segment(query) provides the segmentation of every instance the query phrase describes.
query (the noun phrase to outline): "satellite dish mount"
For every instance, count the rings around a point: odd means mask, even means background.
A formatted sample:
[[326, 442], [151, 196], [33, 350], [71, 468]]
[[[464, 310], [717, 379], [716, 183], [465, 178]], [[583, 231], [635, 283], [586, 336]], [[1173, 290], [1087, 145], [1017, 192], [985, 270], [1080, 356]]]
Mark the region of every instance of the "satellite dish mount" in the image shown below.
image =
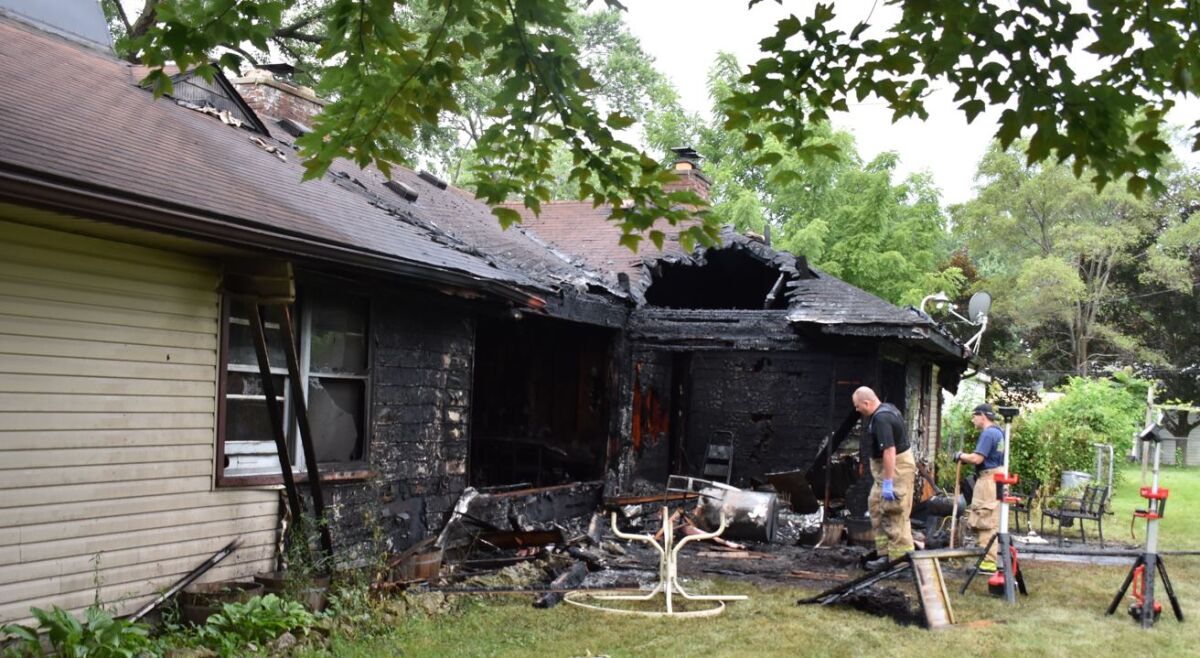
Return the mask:
[[920, 312], [925, 313], [925, 307], [927, 303], [932, 301], [936, 309], [943, 309], [960, 320], [974, 327], [978, 327], [978, 331], [964, 343], [964, 347], [973, 352], [977, 352], [982, 336], [987, 327], [992, 298], [989, 293], [981, 291], [974, 294], [968, 302], [967, 316], [965, 317], [957, 312], [953, 303], [945, 292], [939, 292], [925, 297], [920, 304]]

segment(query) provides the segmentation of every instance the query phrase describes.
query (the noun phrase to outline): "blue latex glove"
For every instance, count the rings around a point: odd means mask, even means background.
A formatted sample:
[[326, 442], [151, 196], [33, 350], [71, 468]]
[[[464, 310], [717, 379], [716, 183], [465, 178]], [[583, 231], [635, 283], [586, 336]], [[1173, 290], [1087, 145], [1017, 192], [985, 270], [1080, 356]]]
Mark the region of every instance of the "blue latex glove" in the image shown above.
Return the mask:
[[895, 501], [899, 498], [895, 495], [894, 489], [893, 480], [889, 479], [884, 479], [882, 485], [882, 496], [884, 500], [891, 502]]

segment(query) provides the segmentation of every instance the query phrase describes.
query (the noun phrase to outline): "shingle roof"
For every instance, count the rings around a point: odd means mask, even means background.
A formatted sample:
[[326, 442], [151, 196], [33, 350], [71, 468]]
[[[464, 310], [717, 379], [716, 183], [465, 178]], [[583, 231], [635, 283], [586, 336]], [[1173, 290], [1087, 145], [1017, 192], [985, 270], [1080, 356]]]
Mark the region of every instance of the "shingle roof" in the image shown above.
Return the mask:
[[[824, 325], [873, 324], [900, 327], [936, 327], [934, 322], [912, 308], [901, 308], [833, 276], [801, 263], [793, 256], [726, 228], [721, 234], [723, 248], [734, 247], [749, 250], [761, 260], [796, 276], [789, 283], [787, 319], [794, 323]], [[540, 215], [536, 216], [519, 204], [506, 204], [522, 214], [523, 225], [564, 251], [574, 254], [592, 267], [629, 275], [635, 289], [649, 285], [649, 269], [646, 264], [661, 260], [676, 262], [692, 260], [702, 262], [703, 250], [687, 255], [673, 238], [679, 234], [679, 227], [665, 227], [669, 237], [661, 250], [646, 242], [636, 254], [617, 243], [622, 231], [614, 222], [608, 220], [609, 208], [584, 202], [557, 201], [543, 204]]]
[[[219, 216], [236, 224], [435, 269], [460, 273], [472, 279], [538, 291], [553, 290], [561, 281], [585, 287], [588, 273], [570, 265], [519, 231], [502, 232], [486, 207], [454, 189], [439, 190], [405, 169], [395, 176], [422, 193], [415, 203], [404, 202], [382, 186], [383, 178], [377, 171], [363, 171], [346, 162], [337, 162], [325, 178], [301, 183], [303, 170], [286, 134], [278, 130], [269, 138], [224, 124], [210, 116], [189, 110], [167, 99], [156, 100], [138, 85], [140, 70], [104, 54], [0, 18], [0, 168], [13, 168], [95, 189]], [[257, 138], [283, 152], [286, 163], [253, 141]]]

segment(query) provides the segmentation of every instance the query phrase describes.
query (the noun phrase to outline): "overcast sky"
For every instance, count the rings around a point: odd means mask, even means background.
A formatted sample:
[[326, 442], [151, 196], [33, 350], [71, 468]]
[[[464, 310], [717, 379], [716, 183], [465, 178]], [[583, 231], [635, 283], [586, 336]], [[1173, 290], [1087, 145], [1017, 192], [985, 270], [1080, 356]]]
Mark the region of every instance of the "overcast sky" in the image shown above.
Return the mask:
[[[775, 23], [792, 12], [809, 13], [814, 3], [793, 1], [780, 4], [765, 0], [748, 11], [746, 0], [626, 0], [626, 23], [655, 61], [658, 68], [674, 82], [687, 109], [706, 111], [711, 105], [705, 85], [706, 72], [720, 50], [734, 53], [743, 66], [761, 58], [758, 41], [773, 32]], [[972, 197], [974, 172], [995, 130], [1000, 110], [988, 110], [969, 125], [954, 105], [952, 89], [935, 87], [926, 104], [930, 115], [927, 121], [907, 119], [891, 124], [891, 112], [880, 101], [869, 98], [858, 104], [850, 103], [850, 113], [832, 113], [834, 126], [850, 131], [856, 138], [861, 155], [868, 160], [883, 151], [896, 151], [900, 157], [899, 175], [924, 170], [931, 172], [946, 204], [962, 202]], [[881, 1], [839, 0], [834, 4], [841, 24], [848, 30], [871, 14], [871, 25], [885, 27], [895, 22], [899, 11]], [[1173, 112], [1170, 118], [1177, 123], [1190, 123], [1200, 116], [1200, 103], [1190, 102], [1184, 110]], [[1072, 58], [1078, 69], [1095, 69], [1096, 63]]]

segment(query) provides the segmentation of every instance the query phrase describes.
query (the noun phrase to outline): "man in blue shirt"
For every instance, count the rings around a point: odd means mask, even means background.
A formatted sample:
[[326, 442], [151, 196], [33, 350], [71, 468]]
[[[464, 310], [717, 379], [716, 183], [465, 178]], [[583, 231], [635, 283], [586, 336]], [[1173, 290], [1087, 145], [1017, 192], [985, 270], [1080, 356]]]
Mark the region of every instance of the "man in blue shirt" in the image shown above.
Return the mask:
[[[1003, 472], [1004, 454], [1004, 434], [995, 421], [995, 414], [991, 405], [985, 403], [974, 407], [971, 421], [981, 432], [973, 453], [960, 452], [955, 455], [955, 461], [976, 465], [976, 480], [972, 495], [972, 502], [968, 510], [967, 526], [976, 532], [978, 545], [985, 546], [998, 531], [1000, 506], [997, 496], [997, 486], [994, 476]], [[992, 572], [997, 570], [998, 542], [992, 544], [979, 568], [983, 571]]]

